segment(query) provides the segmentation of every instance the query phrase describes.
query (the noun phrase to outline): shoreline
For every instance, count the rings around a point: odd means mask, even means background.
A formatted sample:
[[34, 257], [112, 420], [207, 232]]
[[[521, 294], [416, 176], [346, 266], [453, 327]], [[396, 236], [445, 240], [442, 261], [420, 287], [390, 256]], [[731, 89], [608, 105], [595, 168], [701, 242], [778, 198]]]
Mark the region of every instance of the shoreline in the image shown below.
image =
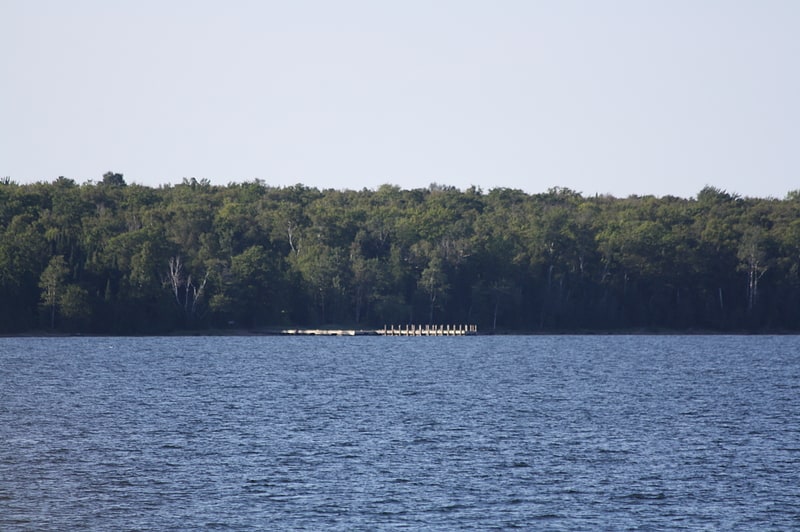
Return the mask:
[[793, 336], [800, 335], [800, 331], [773, 330], [753, 331], [742, 330], [732, 331], [698, 330], [653, 330], [641, 329], [619, 330], [583, 330], [523, 331], [507, 330], [470, 332], [469, 334], [385, 334], [383, 329], [302, 328], [277, 329], [268, 328], [255, 330], [245, 329], [181, 330], [161, 333], [141, 333], [111, 334], [88, 332], [29, 331], [14, 333], [0, 333], [0, 338], [67, 338], [72, 337], [101, 338], [196, 337], [245, 337], [268, 336], [299, 337], [346, 337], [350, 336], [393, 337], [471, 337], [480, 336], [484, 337], [497, 336]]

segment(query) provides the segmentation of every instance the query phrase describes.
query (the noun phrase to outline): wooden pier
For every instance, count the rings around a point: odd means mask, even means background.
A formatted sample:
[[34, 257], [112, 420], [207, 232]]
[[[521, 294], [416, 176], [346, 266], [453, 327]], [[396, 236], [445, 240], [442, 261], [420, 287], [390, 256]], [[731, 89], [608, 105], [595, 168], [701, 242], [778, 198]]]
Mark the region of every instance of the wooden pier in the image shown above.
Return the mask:
[[285, 329], [278, 332], [282, 335], [325, 336], [466, 336], [478, 334], [477, 325], [425, 325], [406, 324], [402, 325], [386, 325], [381, 329], [367, 329], [363, 330], [347, 329]]
[[464, 336], [477, 334], [477, 325], [423, 325], [405, 324], [407, 325], [389, 326], [385, 325], [383, 329], [376, 332], [383, 336]]
[[376, 335], [373, 331], [369, 330], [327, 329], [285, 329], [278, 332], [281, 335], [317, 336], [355, 336]]

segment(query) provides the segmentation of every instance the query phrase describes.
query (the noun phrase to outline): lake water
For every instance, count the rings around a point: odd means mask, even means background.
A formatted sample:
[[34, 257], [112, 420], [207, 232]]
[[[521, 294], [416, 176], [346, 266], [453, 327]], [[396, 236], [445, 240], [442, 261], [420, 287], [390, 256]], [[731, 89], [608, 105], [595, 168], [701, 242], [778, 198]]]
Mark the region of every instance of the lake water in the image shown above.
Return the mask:
[[0, 338], [0, 530], [395, 529], [541, 529], [554, 530], [635, 529], [797, 529], [800, 525], [800, 336], [574, 336], [480, 337], [452, 338], [312, 337]]

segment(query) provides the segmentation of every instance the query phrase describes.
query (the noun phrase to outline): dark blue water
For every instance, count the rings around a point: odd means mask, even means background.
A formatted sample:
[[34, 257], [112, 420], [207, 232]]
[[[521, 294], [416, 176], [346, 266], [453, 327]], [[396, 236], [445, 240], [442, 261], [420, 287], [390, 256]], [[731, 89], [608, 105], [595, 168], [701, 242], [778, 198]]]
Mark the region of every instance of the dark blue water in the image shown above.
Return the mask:
[[352, 338], [134, 338], [0, 339], [0, 530], [287, 529], [549, 529], [797, 529], [800, 525], [800, 337], [589, 336], [583, 337]]

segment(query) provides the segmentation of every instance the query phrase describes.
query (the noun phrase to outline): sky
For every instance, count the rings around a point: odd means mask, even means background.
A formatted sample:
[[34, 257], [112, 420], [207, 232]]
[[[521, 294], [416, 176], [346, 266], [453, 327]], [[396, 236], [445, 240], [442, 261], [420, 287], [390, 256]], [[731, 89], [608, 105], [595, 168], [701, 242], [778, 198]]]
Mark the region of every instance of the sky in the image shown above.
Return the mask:
[[65, 176], [80, 183], [100, 180], [106, 171], [123, 173], [127, 182], [157, 187], [192, 177], [221, 185], [258, 179], [275, 186], [304, 185], [325, 189], [375, 189], [385, 183], [421, 189], [432, 183], [465, 188], [518, 188], [532, 194], [563, 186], [585, 194], [695, 196], [706, 184], [744, 196], [781, 198], [800, 187], [800, 4], [795, 0], [369, 0], [229, 0], [0, 0], [0, 175], [22, 184]]

